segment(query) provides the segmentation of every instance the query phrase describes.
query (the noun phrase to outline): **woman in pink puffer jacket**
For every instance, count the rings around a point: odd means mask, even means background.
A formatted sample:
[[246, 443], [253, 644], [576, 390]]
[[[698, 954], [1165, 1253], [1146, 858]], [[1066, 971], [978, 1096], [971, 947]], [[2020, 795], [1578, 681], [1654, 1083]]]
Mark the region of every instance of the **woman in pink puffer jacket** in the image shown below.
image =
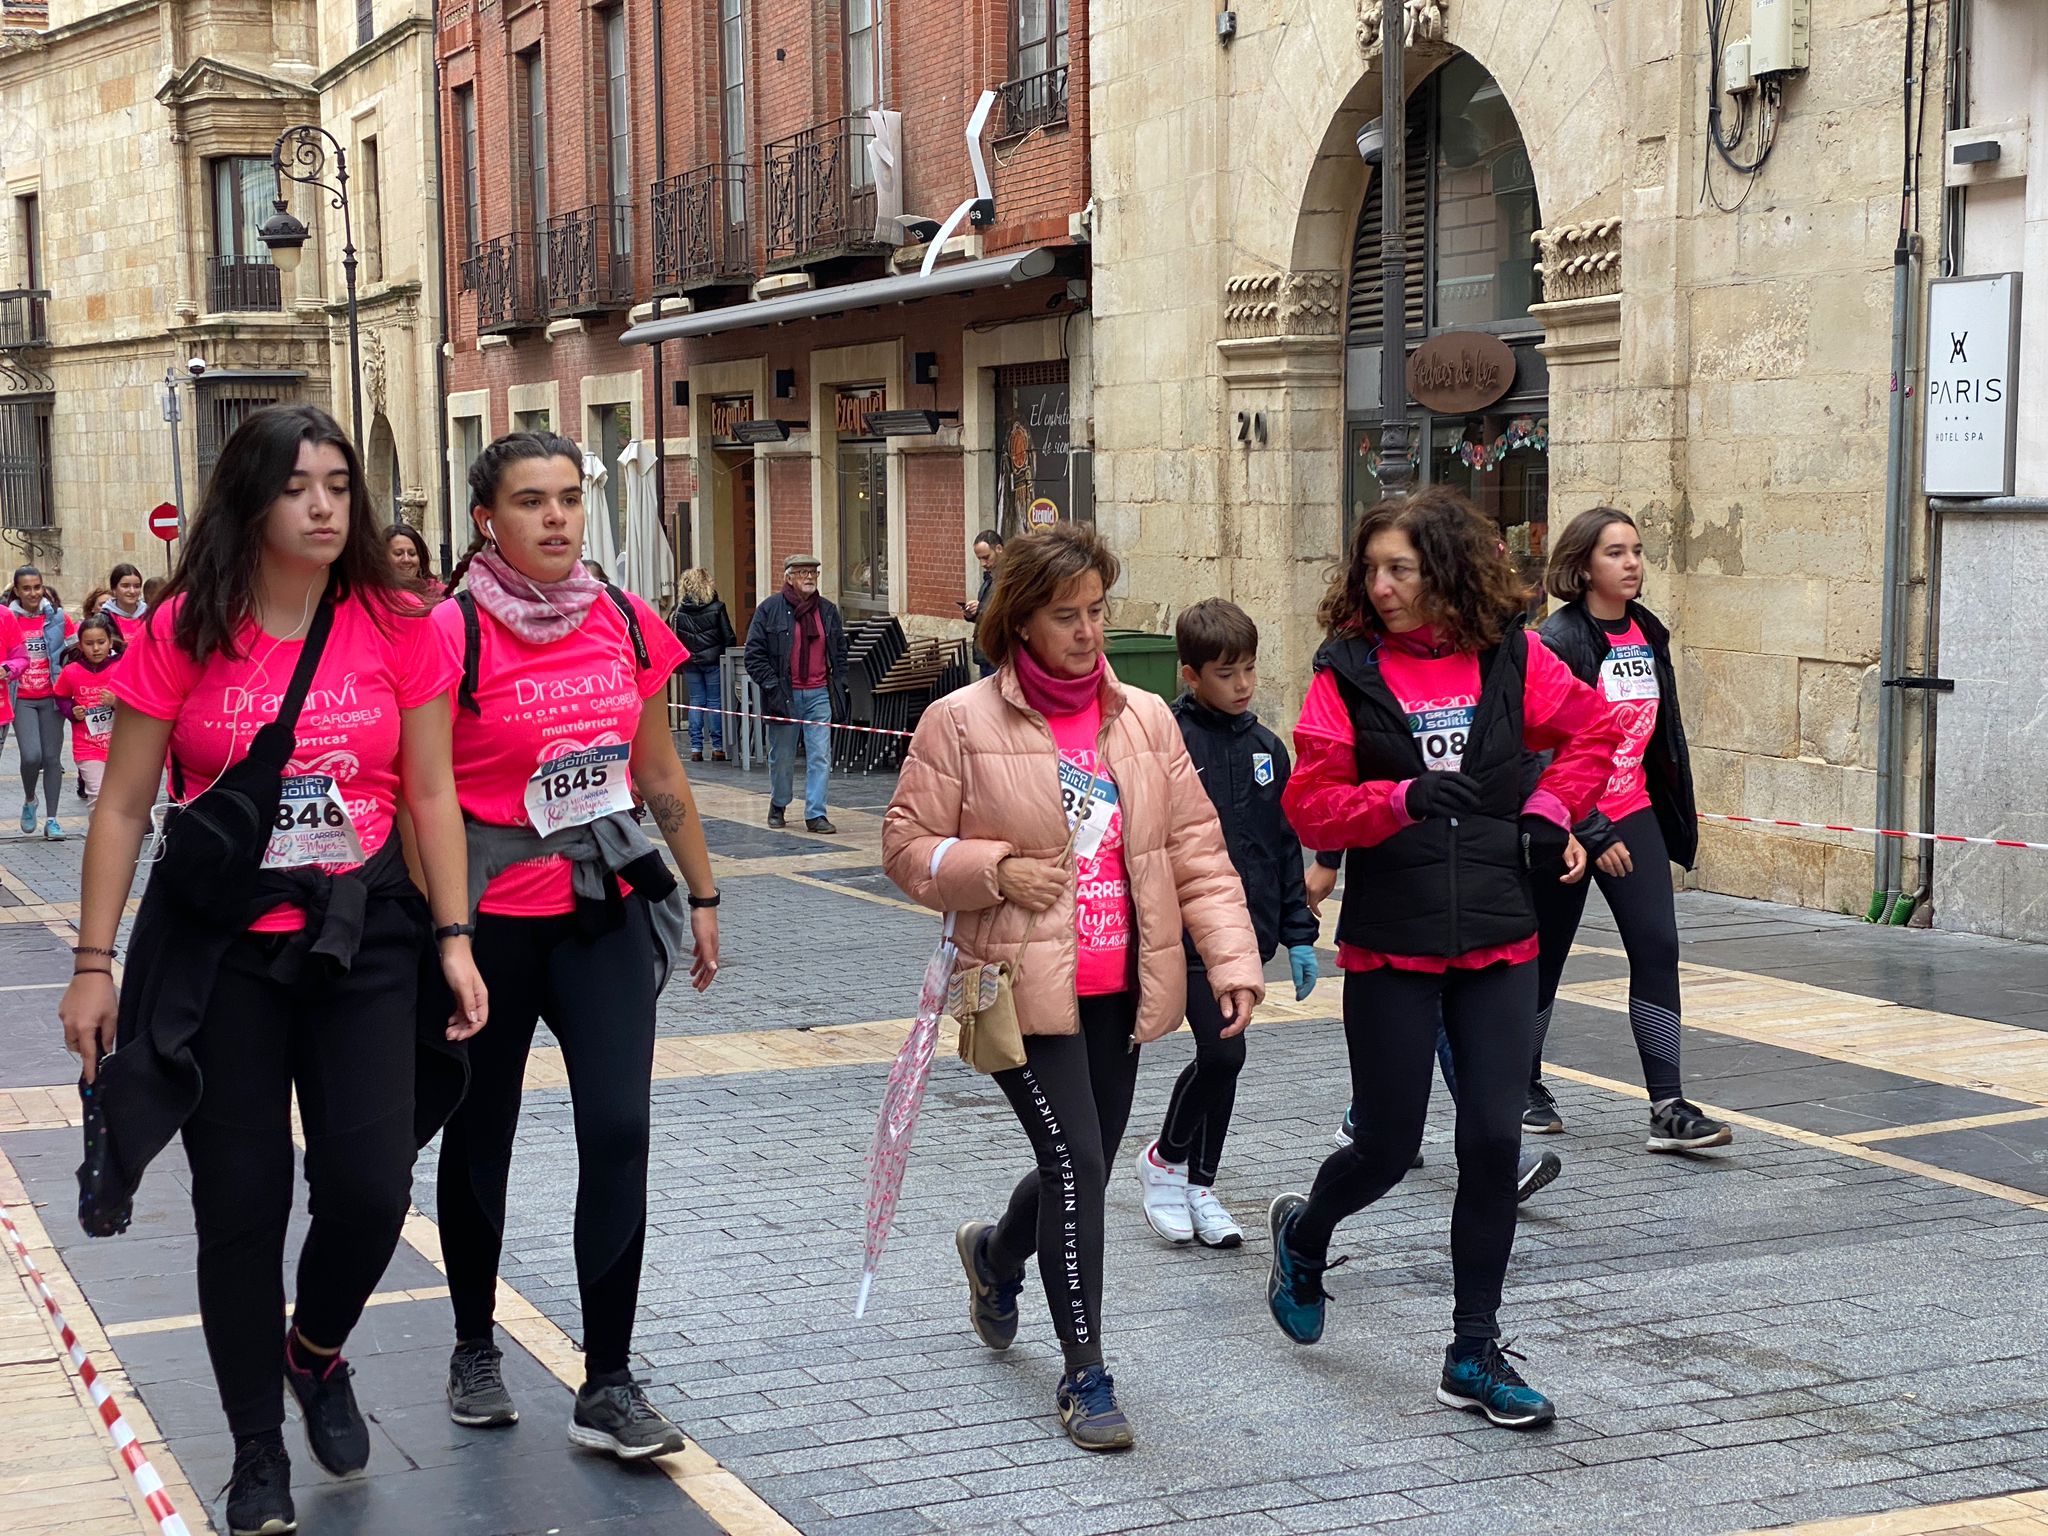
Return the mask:
[[[996, 674], [936, 702], [921, 719], [884, 825], [883, 852], [889, 878], [922, 905], [959, 914], [956, 934], [963, 961], [1011, 961], [1027, 1064], [995, 1075], [1032, 1145], [1038, 1166], [1019, 1183], [1000, 1222], [967, 1222], [957, 1234], [977, 1334], [995, 1350], [1014, 1341], [1025, 1263], [1035, 1252], [1067, 1367], [1056, 1396], [1065, 1430], [1085, 1450], [1122, 1450], [1136, 1440], [1104, 1365], [1099, 1331], [1105, 1182], [1129, 1115], [1141, 1045], [1175, 1029], [1186, 1012], [1185, 933], [1202, 959], [1224, 1017], [1240, 1032], [1265, 993], [1257, 942], [1217, 819], [1165, 702], [1119, 684], [1103, 655], [1106, 597], [1120, 564], [1089, 526], [1068, 524], [1012, 541], [977, 630]], [[1072, 861], [1061, 861], [1073, 817], [1079, 817]]]

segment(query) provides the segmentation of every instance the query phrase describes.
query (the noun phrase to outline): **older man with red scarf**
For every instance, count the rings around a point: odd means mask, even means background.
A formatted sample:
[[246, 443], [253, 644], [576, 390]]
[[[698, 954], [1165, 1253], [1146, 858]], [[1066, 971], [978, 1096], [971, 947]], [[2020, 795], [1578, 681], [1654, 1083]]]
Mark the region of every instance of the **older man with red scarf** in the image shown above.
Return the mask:
[[768, 826], [783, 828], [794, 788], [794, 764], [798, 731], [802, 730], [806, 760], [806, 828], [814, 834], [834, 834], [837, 830], [826, 814], [826, 793], [830, 760], [830, 721], [846, 709], [847, 638], [839, 608], [818, 592], [821, 562], [815, 555], [799, 554], [785, 559], [783, 588], [756, 607], [749, 629], [744, 652], [747, 671], [761, 691], [765, 713], [780, 718], [769, 726], [771, 788]]

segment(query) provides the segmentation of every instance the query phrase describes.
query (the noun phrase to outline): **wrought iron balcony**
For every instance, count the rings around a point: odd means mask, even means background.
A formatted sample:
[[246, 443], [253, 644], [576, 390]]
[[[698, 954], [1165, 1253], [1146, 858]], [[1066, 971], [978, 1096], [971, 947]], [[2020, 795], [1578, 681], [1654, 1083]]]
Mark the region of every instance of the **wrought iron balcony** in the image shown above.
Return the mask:
[[999, 88], [1000, 138], [1016, 137], [1035, 129], [1063, 125], [1068, 121], [1069, 71], [1066, 65], [1006, 83]]
[[544, 319], [540, 273], [535, 260], [535, 239], [529, 231], [499, 236], [479, 243], [474, 255], [465, 262], [465, 285], [476, 293], [478, 334], [501, 334], [537, 327]]
[[764, 146], [766, 256], [769, 267], [796, 266], [874, 248], [875, 188], [866, 150], [873, 135], [865, 119], [841, 118]]
[[671, 291], [747, 281], [754, 275], [753, 228], [747, 170], [744, 162], [714, 162], [654, 185], [651, 201], [654, 245], [654, 280], [657, 291]]
[[547, 249], [545, 275], [549, 313], [557, 315], [593, 314], [629, 306], [632, 301], [632, 204], [601, 203], [549, 217], [546, 228]]
[[44, 289], [14, 289], [0, 291], [0, 351], [15, 351], [47, 348], [49, 344], [46, 313], [50, 292]]
[[231, 255], [210, 257], [207, 261], [209, 311], [216, 313], [239, 312], [282, 312], [281, 274], [268, 256]]

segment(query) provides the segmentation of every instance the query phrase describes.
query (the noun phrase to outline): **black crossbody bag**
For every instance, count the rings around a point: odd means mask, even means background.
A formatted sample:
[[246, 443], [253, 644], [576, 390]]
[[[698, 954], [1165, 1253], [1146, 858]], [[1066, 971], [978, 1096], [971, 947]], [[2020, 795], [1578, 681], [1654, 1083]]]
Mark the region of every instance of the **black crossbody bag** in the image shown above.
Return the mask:
[[[168, 812], [159, 855], [152, 868], [144, 900], [159, 891], [210, 926], [243, 926], [279, 810], [284, 772], [296, 747], [296, 724], [333, 624], [334, 604], [321, 600], [276, 718], [259, 729], [244, 759], [229, 766], [206, 791]], [[183, 777], [173, 764], [174, 789]]]

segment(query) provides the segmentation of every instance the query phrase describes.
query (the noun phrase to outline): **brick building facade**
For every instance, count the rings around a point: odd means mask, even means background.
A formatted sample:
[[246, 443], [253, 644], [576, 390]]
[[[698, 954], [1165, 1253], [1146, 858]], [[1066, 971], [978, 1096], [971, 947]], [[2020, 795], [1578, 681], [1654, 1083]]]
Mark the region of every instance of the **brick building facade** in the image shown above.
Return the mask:
[[[970, 542], [980, 527], [1089, 513], [1086, 13], [1059, 0], [978, 0], [964, 11], [927, 0], [709, 0], [701, 6], [640, 0], [563, 10], [460, 0], [443, 9], [439, 45], [450, 310], [448, 407], [453, 482], [492, 436], [542, 422], [577, 439], [607, 467], [600, 504], [623, 551], [629, 477], [635, 517], [669, 557], [710, 568], [740, 622], [780, 581], [780, 560], [801, 548], [825, 559], [824, 589], [855, 613], [894, 613], [926, 631], [960, 630], [957, 601], [970, 590]], [[929, 275], [920, 271], [934, 227], [977, 194], [966, 129], [984, 91], [996, 98], [979, 142], [993, 203], [958, 222]], [[643, 560], [617, 571], [658, 601], [670, 595], [674, 569]], [[881, 412], [936, 411], [937, 421], [875, 417]]]

